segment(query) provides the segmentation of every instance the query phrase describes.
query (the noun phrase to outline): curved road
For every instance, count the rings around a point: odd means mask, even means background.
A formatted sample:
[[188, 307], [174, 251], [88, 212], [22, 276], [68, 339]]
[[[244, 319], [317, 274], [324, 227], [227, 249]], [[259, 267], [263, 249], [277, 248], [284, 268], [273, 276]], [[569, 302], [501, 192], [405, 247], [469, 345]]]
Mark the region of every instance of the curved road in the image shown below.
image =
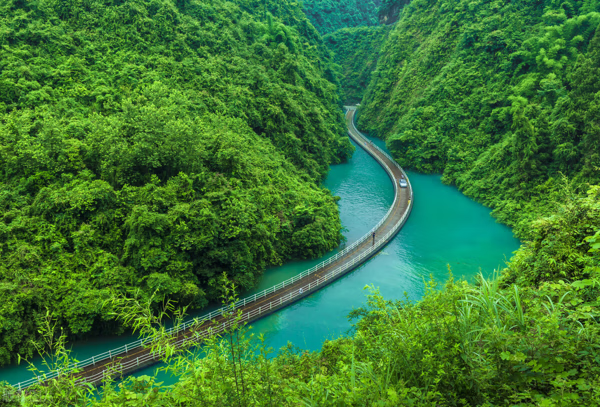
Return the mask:
[[[330, 261], [323, 262], [322, 266], [308, 271], [276, 286], [263, 295], [250, 297], [237, 303], [242, 321], [247, 322], [257, 320], [302, 298], [318, 290], [343, 275], [354, 269], [374, 255], [392, 239], [405, 223], [412, 208], [412, 190], [409, 182], [406, 188], [399, 187], [399, 180], [407, 176], [392, 158], [360, 134], [354, 125], [355, 107], [347, 107], [346, 119], [350, 136], [360, 147], [364, 149], [385, 169], [394, 185], [395, 195], [393, 204], [385, 218], [375, 228], [375, 242], [371, 237], [371, 232]], [[140, 345], [139, 341], [127, 347], [103, 354], [79, 363], [80, 372], [76, 374], [84, 382], [99, 383], [107, 373], [116, 376], [127, 374], [157, 362], [161, 359], [161, 355], [152, 354], [149, 348]], [[174, 331], [172, 343], [179, 346], [199, 343], [208, 336], [222, 332], [232, 324], [232, 320], [220, 315], [204, 320], [199, 324], [193, 324]], [[36, 382], [32, 380], [14, 385], [20, 390]]]

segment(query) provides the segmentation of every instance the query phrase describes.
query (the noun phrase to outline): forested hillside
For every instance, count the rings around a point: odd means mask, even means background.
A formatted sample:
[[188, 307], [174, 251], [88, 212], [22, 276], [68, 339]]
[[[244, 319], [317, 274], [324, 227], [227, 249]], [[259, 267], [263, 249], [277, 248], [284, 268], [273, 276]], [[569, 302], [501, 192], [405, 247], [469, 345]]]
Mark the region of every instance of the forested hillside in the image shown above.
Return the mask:
[[381, 0], [303, 0], [304, 11], [312, 23], [322, 35], [344, 28], [363, 26], [373, 26], [378, 25], [378, 13]]
[[343, 236], [334, 196], [318, 186], [330, 164], [348, 158], [353, 150], [344, 133], [343, 121], [326, 47], [296, 2], [284, 0], [147, 0], [31, 1], [7, 0], [0, 5], [0, 365], [32, 353], [41, 320], [48, 310], [71, 337], [121, 329], [102, 302], [118, 294], [138, 296], [142, 301], [154, 293], [157, 305], [168, 299], [200, 308], [216, 296], [216, 277], [224, 271], [243, 289], [251, 288], [266, 267], [293, 258], [316, 257], [337, 246]]
[[[374, 287], [369, 287], [366, 305], [349, 314], [355, 323], [352, 335], [325, 342], [319, 352], [306, 352], [290, 345], [279, 350], [276, 357], [264, 344], [265, 337], [252, 338], [247, 329], [231, 330], [197, 351], [195, 359], [184, 353], [179, 357], [166, 358], [168, 371], [180, 378], [173, 386], [163, 387], [156, 378], [145, 376], [127, 378], [116, 391], [114, 382], [107, 382], [99, 397], [90, 397], [92, 390], [72, 385], [67, 377], [38, 388], [22, 397], [30, 405], [155, 406], [299, 406], [454, 406], [588, 407], [600, 403], [600, 333], [598, 299], [600, 295], [600, 239], [597, 221], [600, 216], [600, 190], [596, 185], [583, 197], [567, 191], [555, 214], [531, 224], [533, 239], [519, 250], [502, 277], [480, 278], [476, 284], [451, 280], [441, 287], [435, 282], [427, 282], [424, 298], [417, 302], [383, 299]], [[147, 312], [129, 310], [126, 315], [144, 320]], [[19, 406], [19, 397], [15, 395], [13, 405]]]
[[378, 17], [380, 24], [392, 24], [398, 21], [400, 14], [405, 5], [409, 4], [411, 0], [382, 0], [379, 9], [378, 13]]
[[333, 60], [340, 68], [340, 87], [344, 104], [356, 104], [360, 102], [371, 79], [371, 75], [377, 65], [380, 50], [388, 35], [391, 27], [387, 26], [375, 26], [373, 27], [365, 27], [343, 28], [323, 37], [325, 44], [333, 53]]
[[386, 26], [396, 21], [401, 9], [408, 2], [404, 0], [370, 0], [365, 2], [354, 0], [308, 0], [303, 3], [307, 15], [315, 26], [324, 36], [325, 45], [333, 52], [334, 60], [338, 67], [338, 85], [340, 96], [344, 104], [355, 104], [360, 102], [370, 80], [371, 73], [376, 67], [380, 49], [386, 39], [391, 27]]
[[427, 172], [442, 172], [444, 181], [456, 185], [466, 194], [494, 208], [495, 217], [513, 226], [518, 235], [528, 237], [529, 221], [555, 210], [553, 195], [564, 195], [559, 186], [563, 175], [572, 180], [572, 187], [583, 193], [587, 190], [586, 183], [597, 183], [600, 178], [599, 165], [600, 116], [597, 93], [600, 89], [600, 35], [596, 32], [600, 19], [600, 4], [596, 1], [525, 1], [499, 2], [451, 0], [416, 0], [406, 7], [385, 46], [361, 108], [360, 126], [385, 138], [401, 164]]
[[[307, 352], [289, 345], [273, 355], [263, 336], [253, 337], [233, 312], [234, 328], [195, 349], [176, 355], [151, 314], [156, 305], [128, 301], [128, 290], [141, 289], [141, 299], [158, 289], [158, 297], [198, 306], [214, 297], [219, 284], [234, 302], [231, 285], [215, 274], [224, 269], [235, 283], [248, 288], [264, 266], [294, 256], [319, 254], [338, 243], [340, 225], [332, 196], [316, 185], [329, 163], [346, 158], [352, 151], [342, 134], [334, 73], [318, 34], [292, 2], [254, 0], [164, 1], [89, 2], [11, 3], [2, 9], [1, 49], [0, 196], [3, 220], [0, 224], [2, 359], [7, 362], [10, 352], [25, 352], [47, 305], [70, 334], [104, 328], [117, 329], [114, 314], [154, 335], [161, 350], [168, 350], [164, 368], [180, 379], [166, 388], [154, 376], [128, 377], [117, 387], [109, 380], [101, 391], [75, 385], [66, 375], [18, 395], [8, 388], [4, 398], [9, 405], [177, 406], [469, 406], [586, 407], [600, 405], [600, 12], [600, 0], [415, 0], [405, 7], [394, 27], [341, 30], [324, 38], [347, 76], [362, 84], [379, 56], [361, 105], [359, 126], [385, 139], [400, 164], [424, 172], [438, 172], [467, 195], [493, 208], [498, 219], [510, 225], [524, 242], [502, 271], [471, 283], [450, 278], [444, 285], [430, 281], [421, 300], [382, 299], [375, 287], [368, 287], [366, 305], [348, 315], [355, 325], [349, 335], [325, 342], [320, 352]], [[360, 88], [353, 84], [347, 94], [358, 99]], [[404, 2], [383, 1], [383, 10]], [[105, 297], [114, 307], [98, 308]]]

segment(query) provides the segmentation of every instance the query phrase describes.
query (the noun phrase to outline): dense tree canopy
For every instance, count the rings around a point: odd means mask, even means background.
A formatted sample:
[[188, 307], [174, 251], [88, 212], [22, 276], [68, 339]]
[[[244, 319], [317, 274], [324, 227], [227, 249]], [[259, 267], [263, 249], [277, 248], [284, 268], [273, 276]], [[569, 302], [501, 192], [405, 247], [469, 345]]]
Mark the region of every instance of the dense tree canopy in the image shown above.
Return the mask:
[[[180, 378], [173, 386], [159, 390], [160, 383], [148, 376], [129, 377], [116, 392], [113, 383], [108, 383], [101, 392], [101, 398], [85, 399], [85, 388], [74, 391], [66, 378], [28, 393], [25, 401], [97, 406], [135, 406], [206, 405], [290, 406], [305, 405], [328, 406], [508, 406], [596, 406], [600, 400], [600, 344], [598, 301], [600, 293], [600, 239], [589, 219], [596, 219], [600, 210], [600, 188], [592, 187], [585, 196], [573, 195], [563, 183], [565, 195], [560, 200], [551, 202], [556, 206], [556, 214], [532, 224], [533, 242], [522, 247], [502, 275], [487, 279], [480, 277], [476, 285], [450, 279], [443, 287], [428, 281], [424, 297], [418, 303], [407, 300], [384, 300], [372, 286], [365, 306], [352, 312], [350, 316], [355, 322], [353, 334], [326, 342], [319, 352], [304, 352], [290, 345], [281, 349], [276, 357], [269, 357], [269, 348], [250, 340], [246, 330], [226, 333], [224, 337], [203, 347], [196, 359], [186, 355], [168, 360], [168, 369]], [[18, 406], [19, 398], [15, 396], [13, 405]]]
[[303, 0], [304, 9], [307, 16], [320, 33], [325, 34], [344, 28], [363, 26], [374, 26], [378, 24], [378, 13], [381, 0]]
[[[287, 346], [275, 357], [240, 330], [230, 330], [198, 350], [202, 357], [167, 358], [167, 368], [180, 379], [163, 392], [154, 377], [128, 377], [117, 392], [110, 382], [96, 399], [64, 377], [19, 396], [6, 392], [7, 404], [206, 406], [238, 405], [399, 406], [591, 406], [600, 404], [600, 186], [600, 127], [600, 0], [442, 0], [383, 0], [381, 11], [404, 7], [394, 28], [345, 28], [326, 36], [324, 43], [295, 3], [275, 0], [127, 1], [47, 2], [15, 1], [3, 6], [0, 35], [0, 206], [2, 210], [0, 226], [0, 361], [7, 362], [12, 352], [26, 352], [47, 306], [70, 334], [119, 327], [99, 304], [106, 298], [126, 300], [130, 289], [200, 307], [215, 296], [222, 270], [243, 288], [250, 287], [264, 267], [292, 257], [320, 255], [341, 239], [334, 197], [316, 185], [330, 163], [346, 158], [352, 149], [343, 138], [335, 86], [337, 69], [348, 79], [346, 97], [354, 102], [367, 82], [358, 124], [385, 139], [400, 163], [424, 172], [440, 172], [466, 194], [494, 208], [495, 215], [526, 240], [503, 270], [474, 284], [450, 279], [443, 287], [429, 281], [421, 301], [385, 300], [372, 287], [365, 306], [350, 313], [353, 334], [326, 342], [320, 351], [309, 353]], [[321, 31], [353, 24], [349, 7], [334, 11], [334, 1], [307, 1], [304, 5]], [[325, 44], [333, 50], [338, 67], [331, 65]], [[145, 320], [153, 305], [132, 316]]]
[[107, 333], [120, 328], [102, 307], [102, 300], [137, 289], [147, 296], [157, 291], [156, 302], [168, 298], [200, 308], [215, 297], [215, 278], [224, 271], [245, 290], [253, 286], [265, 267], [292, 258], [318, 256], [339, 245], [341, 227], [334, 196], [319, 186], [331, 163], [346, 159], [353, 150], [344, 133], [343, 122], [327, 50], [297, 3], [286, 1], [239, 0], [150, 0], [30, 1], [12, 0], [0, 3], [0, 311], [0, 364], [33, 352], [29, 339], [36, 337], [39, 318], [49, 309], [69, 334], [78, 335], [101, 331]]
[[558, 193], [557, 181], [564, 173], [585, 191], [587, 182], [597, 183], [599, 179], [598, 110], [600, 35], [596, 33], [600, 18], [600, 3], [590, 0], [497, 2], [457, 0], [417, 0], [406, 6], [384, 49], [361, 108], [360, 125], [385, 138], [401, 164], [427, 172], [443, 172], [445, 182], [456, 184], [467, 195], [494, 207], [497, 218], [515, 227], [520, 236], [527, 236], [528, 222], [550, 210], [548, 194]]
[[405, 6], [410, 3], [410, 0], [382, 0], [379, 8], [378, 15], [379, 20], [380, 24], [392, 24], [398, 21], [401, 12], [404, 7]]
[[342, 92], [342, 98], [345, 104], [356, 104], [360, 102], [371, 79], [371, 75], [377, 65], [380, 50], [391, 28], [387, 26], [376, 26], [374, 27], [360, 27], [340, 29], [323, 37], [325, 44], [333, 53], [333, 57], [340, 70], [340, 88]]

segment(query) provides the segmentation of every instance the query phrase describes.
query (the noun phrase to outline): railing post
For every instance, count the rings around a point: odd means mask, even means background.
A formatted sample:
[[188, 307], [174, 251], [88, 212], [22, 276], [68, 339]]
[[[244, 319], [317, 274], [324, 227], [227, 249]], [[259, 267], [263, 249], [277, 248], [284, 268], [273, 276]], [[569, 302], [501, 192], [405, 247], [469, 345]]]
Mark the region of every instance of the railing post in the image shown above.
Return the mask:
[[[350, 135], [358, 138], [359, 144], [365, 146], [376, 159], [383, 164], [388, 175], [394, 180], [393, 184], [395, 192], [394, 202], [384, 217], [369, 233], [331, 257], [293, 277], [253, 295], [241, 300], [232, 307], [223, 307], [208, 314], [203, 320], [209, 320], [230, 311], [234, 310], [240, 306], [245, 306], [251, 302], [275, 293], [288, 285], [292, 285], [303, 278], [310, 275], [342, 258], [357, 248], [369, 238], [371, 233], [383, 225], [390, 217], [398, 201], [398, 194], [399, 188], [394, 178], [394, 172], [388, 164], [388, 160], [400, 170], [403, 175], [408, 178], [398, 163], [380, 148], [370, 143], [368, 139], [361, 134], [352, 122], [352, 128], [358, 133]], [[382, 238], [369, 248], [353, 258], [347, 263], [341, 266], [324, 276], [308, 284], [308, 290], [318, 286], [330, 279], [350, 269], [352, 265], [358, 264], [362, 260], [366, 258], [373, 253], [387, 241], [392, 234], [400, 228], [400, 224], [407, 219], [407, 212], [405, 212], [398, 223]], [[300, 294], [295, 291], [279, 298], [279, 306]], [[188, 328], [187, 324], [170, 329], [168, 333], [184, 331]], [[413, 207], [413, 195], [412, 186], [409, 181], [410, 195], [407, 208]], [[272, 310], [274, 301], [269, 301], [269, 310]], [[126, 353], [130, 351], [127, 343], [124, 348]], [[95, 356], [92, 356], [92, 364], [96, 365]], [[258, 310], [258, 314], [262, 314], [262, 305]], [[250, 319], [250, 313], [246, 313], [246, 320]], [[112, 359], [112, 350], [109, 350], [109, 358]], [[148, 341], [142, 340], [138, 342], [142, 345]], [[135, 360], [139, 367], [139, 357]], [[131, 344], [137, 348], [137, 342]], [[19, 391], [23, 386], [19, 382]]]
[[139, 366], [139, 357], [136, 358], [137, 366]]

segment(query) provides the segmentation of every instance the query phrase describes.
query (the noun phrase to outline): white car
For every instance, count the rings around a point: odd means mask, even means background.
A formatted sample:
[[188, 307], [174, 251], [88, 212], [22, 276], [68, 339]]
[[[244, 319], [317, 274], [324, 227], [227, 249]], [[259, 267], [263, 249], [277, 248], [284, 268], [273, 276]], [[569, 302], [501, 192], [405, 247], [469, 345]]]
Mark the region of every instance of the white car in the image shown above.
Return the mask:
[[401, 188], [407, 188], [408, 184], [406, 180], [406, 179], [403, 178], [398, 181]]

